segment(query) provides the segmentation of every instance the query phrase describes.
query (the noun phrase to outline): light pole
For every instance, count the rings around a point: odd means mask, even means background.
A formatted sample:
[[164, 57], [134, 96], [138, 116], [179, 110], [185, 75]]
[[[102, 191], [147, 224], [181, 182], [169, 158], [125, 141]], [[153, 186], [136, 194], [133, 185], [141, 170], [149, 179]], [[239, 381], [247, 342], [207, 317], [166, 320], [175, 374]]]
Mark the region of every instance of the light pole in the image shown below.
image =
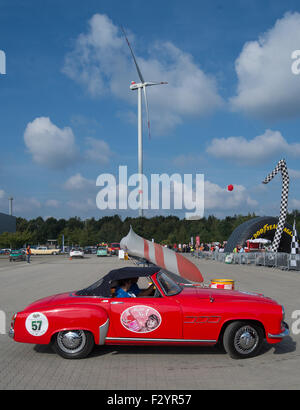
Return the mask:
[[13, 214], [13, 207], [12, 205], [13, 197], [10, 197], [8, 198], [9, 202], [9, 215], [12, 216]]

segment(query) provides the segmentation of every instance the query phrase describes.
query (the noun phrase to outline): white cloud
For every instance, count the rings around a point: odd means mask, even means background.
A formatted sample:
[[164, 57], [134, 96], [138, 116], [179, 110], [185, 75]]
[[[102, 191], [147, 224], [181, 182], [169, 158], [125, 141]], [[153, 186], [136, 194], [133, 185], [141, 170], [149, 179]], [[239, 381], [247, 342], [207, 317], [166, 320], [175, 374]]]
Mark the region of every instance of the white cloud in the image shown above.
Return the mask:
[[177, 156], [172, 159], [172, 163], [177, 167], [180, 168], [184, 168], [188, 166], [199, 166], [199, 164], [203, 161], [203, 157], [201, 155], [193, 154], [182, 154]]
[[233, 191], [228, 191], [227, 188], [223, 188], [216, 184], [209, 181], [205, 181], [205, 211], [210, 210], [232, 210], [241, 209], [241, 213], [245, 213], [245, 209], [252, 211], [258, 206], [258, 202], [249, 196], [245, 187], [241, 185], [235, 185]]
[[79, 173], [78, 173], [68, 178], [68, 179], [64, 184], [64, 188], [67, 190], [72, 191], [76, 190], [77, 191], [90, 190], [93, 186], [95, 189], [96, 185], [96, 182], [92, 180], [88, 179], [84, 177]]
[[84, 198], [80, 200], [71, 200], [67, 202], [67, 206], [77, 211], [84, 212], [90, 211], [91, 210], [95, 210], [97, 209], [96, 205], [96, 201], [95, 198]]
[[26, 214], [29, 215], [34, 214], [37, 210], [41, 209], [42, 205], [40, 201], [37, 199], [33, 197], [30, 198], [15, 198], [15, 200], [13, 204], [13, 211], [17, 213], [16, 214], [24, 216], [22, 215]]
[[249, 163], [258, 163], [275, 157], [279, 155], [285, 155], [285, 154], [297, 157], [300, 156], [300, 143], [290, 143], [283, 137], [279, 131], [266, 130], [264, 134], [257, 136], [250, 141], [243, 137], [216, 138], [212, 140], [211, 144], [207, 147], [206, 151], [210, 154], [218, 158], [221, 158], [237, 162], [242, 164]]
[[40, 165], [44, 165], [50, 168], [64, 168], [74, 162], [78, 157], [78, 150], [75, 143], [75, 138], [71, 128], [70, 127], [60, 128], [53, 124], [48, 117], [37, 117], [33, 122], [28, 123], [24, 135], [25, 144], [32, 156], [34, 161]]
[[233, 110], [242, 111], [257, 117], [268, 119], [276, 119], [292, 117], [299, 117], [300, 109], [300, 76], [293, 74], [291, 69], [293, 61], [291, 57], [293, 51], [299, 49], [300, 41], [300, 13], [286, 13], [283, 18], [276, 21], [275, 25], [271, 29], [260, 36], [257, 41], [251, 41], [246, 43], [235, 63], [236, 72], [238, 77], [238, 82], [237, 95], [231, 98], [230, 102]]
[[89, 147], [90, 148], [85, 151], [85, 157], [89, 160], [97, 162], [100, 165], [105, 165], [109, 163], [112, 153], [109, 146], [105, 141], [89, 137], [87, 139], [86, 137], [86, 142]]
[[[133, 44], [139, 65], [145, 79], [149, 81], [168, 81], [169, 85], [147, 87], [151, 120], [156, 130], [162, 132], [173, 127], [182, 122], [184, 116], [203, 116], [222, 106], [222, 98], [219, 96], [215, 79], [211, 76], [206, 75], [196, 64], [192, 56], [179, 49], [171, 42], [157, 43], [148, 50], [148, 58], [139, 58], [136, 45]], [[106, 15], [96, 14], [88, 21], [88, 31], [79, 35], [72, 51], [66, 55], [63, 72], [75, 81], [83, 85], [89, 94], [95, 97], [111, 94], [132, 104], [136, 104], [137, 97], [135, 92], [129, 91], [129, 84], [131, 80], [138, 80], [134, 64], [124, 38], [120, 31]], [[130, 35], [131, 43], [135, 43], [134, 37]]]
[[300, 170], [298, 170], [288, 169], [289, 176], [296, 179], [300, 179]]
[[50, 118], [46, 117], [38, 117], [33, 122], [28, 123], [24, 134], [24, 141], [26, 146], [31, 154], [34, 161], [40, 165], [46, 166], [50, 168], [54, 168], [63, 169], [79, 161], [95, 161], [101, 165], [106, 165], [109, 161], [112, 153], [108, 144], [104, 140], [88, 137], [84, 140], [88, 148], [84, 151], [80, 152], [79, 148], [76, 144], [75, 137], [71, 128], [69, 127], [60, 128], [51, 122]]
[[290, 211], [293, 210], [297, 209], [300, 210], [300, 200], [296, 199], [291, 199], [289, 205], [289, 209]]
[[45, 204], [47, 207], [58, 208], [60, 204], [60, 202], [58, 200], [52, 199], [50, 199], [46, 201]]

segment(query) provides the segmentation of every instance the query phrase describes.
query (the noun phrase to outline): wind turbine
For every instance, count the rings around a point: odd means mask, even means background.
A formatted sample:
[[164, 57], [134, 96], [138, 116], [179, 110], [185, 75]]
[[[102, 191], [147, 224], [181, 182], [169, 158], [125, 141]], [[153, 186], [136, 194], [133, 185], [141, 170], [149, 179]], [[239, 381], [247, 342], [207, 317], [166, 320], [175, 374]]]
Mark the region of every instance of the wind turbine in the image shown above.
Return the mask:
[[168, 84], [167, 82], [147, 82], [145, 81], [138, 65], [134, 54], [132, 48], [126, 35], [125, 31], [123, 27], [120, 27], [123, 33], [129, 48], [140, 80], [139, 84], [134, 81], [131, 82], [130, 89], [138, 91], [138, 164], [139, 186], [139, 216], [143, 216], [143, 159], [143, 144], [142, 121], [142, 89], [143, 89], [147, 119], [148, 133], [150, 138], [150, 125], [148, 105], [146, 87], [149, 86]]

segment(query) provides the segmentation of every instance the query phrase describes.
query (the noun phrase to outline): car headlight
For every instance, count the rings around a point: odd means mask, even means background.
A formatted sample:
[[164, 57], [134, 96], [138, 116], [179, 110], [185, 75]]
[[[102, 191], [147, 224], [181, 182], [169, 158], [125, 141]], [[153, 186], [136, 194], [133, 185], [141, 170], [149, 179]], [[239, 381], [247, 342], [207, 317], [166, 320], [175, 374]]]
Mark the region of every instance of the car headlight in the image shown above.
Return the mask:
[[11, 326], [9, 332], [9, 337], [14, 338], [14, 330], [15, 322], [17, 315], [18, 314], [14, 314], [11, 320]]

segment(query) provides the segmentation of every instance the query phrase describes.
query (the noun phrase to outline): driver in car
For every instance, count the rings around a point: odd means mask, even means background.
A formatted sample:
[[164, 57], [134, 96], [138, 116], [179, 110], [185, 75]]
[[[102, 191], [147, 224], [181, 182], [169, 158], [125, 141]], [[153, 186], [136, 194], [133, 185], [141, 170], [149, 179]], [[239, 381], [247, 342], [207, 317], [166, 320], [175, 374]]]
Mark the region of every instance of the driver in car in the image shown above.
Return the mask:
[[151, 284], [147, 289], [143, 290], [141, 290], [137, 284], [138, 278], [127, 278], [129, 279], [124, 279], [119, 281], [119, 285], [116, 289], [115, 297], [118, 298], [138, 297], [145, 296], [150, 296], [155, 288], [154, 284]]

